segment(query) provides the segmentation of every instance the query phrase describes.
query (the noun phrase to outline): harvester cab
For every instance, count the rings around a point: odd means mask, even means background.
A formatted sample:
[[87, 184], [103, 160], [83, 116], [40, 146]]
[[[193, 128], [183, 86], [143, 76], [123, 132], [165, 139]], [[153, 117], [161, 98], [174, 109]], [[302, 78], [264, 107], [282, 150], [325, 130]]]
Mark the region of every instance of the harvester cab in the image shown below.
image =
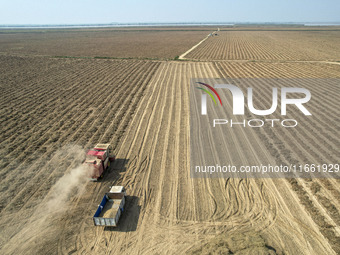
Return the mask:
[[110, 161], [113, 162], [115, 160], [115, 156], [112, 151], [112, 146], [109, 144], [97, 144], [94, 149], [96, 151], [100, 152], [104, 151], [106, 152], [108, 156]]
[[112, 148], [110, 144], [97, 144], [94, 148], [89, 150], [86, 155], [86, 159], [84, 163], [85, 164], [89, 165], [92, 167], [90, 179], [95, 181], [96, 180], [103, 177], [104, 173], [108, 168], [110, 166], [110, 162], [114, 161], [115, 157], [112, 153]]

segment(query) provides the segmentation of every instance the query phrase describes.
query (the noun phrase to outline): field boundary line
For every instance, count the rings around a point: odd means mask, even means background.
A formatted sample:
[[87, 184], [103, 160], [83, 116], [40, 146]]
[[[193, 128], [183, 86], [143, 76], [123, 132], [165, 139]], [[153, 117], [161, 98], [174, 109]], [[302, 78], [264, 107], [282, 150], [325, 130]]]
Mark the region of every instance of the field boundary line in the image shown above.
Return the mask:
[[[196, 48], [206, 40], [208, 39], [211, 33], [210, 34], [209, 34], [202, 40], [187, 51], [184, 53], [180, 55], [178, 59], [181, 60], [185, 60], [185, 58], [183, 58], [193, 50]], [[216, 33], [218, 31], [214, 31], [213, 33], [212, 31], [212, 34]]]

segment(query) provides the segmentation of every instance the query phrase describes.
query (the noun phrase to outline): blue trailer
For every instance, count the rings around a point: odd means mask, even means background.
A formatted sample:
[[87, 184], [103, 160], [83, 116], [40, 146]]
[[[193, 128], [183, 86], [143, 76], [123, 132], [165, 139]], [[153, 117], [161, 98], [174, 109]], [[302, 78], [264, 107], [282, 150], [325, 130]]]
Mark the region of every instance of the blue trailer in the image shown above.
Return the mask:
[[113, 186], [108, 193], [105, 194], [96, 212], [93, 217], [95, 227], [96, 226], [107, 226], [116, 227], [118, 223], [120, 217], [124, 209], [126, 193], [123, 186]]

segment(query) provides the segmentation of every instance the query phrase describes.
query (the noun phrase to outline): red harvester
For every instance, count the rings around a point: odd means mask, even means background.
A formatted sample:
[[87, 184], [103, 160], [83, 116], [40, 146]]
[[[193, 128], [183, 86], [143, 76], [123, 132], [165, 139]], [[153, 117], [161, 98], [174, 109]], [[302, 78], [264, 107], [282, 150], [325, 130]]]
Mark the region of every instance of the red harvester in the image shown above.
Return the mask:
[[104, 173], [110, 165], [110, 162], [113, 162], [115, 159], [115, 155], [112, 154], [112, 148], [110, 144], [97, 144], [95, 147], [87, 152], [86, 157], [84, 164], [87, 164], [93, 166], [93, 170], [90, 177], [92, 181], [96, 181], [100, 178], [102, 178]]

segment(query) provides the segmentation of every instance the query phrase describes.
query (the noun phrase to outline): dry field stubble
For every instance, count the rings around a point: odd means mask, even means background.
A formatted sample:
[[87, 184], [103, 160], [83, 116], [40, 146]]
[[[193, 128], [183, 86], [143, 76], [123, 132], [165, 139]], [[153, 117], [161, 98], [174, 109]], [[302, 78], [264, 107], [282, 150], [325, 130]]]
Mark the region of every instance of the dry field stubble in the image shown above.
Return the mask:
[[267, 61], [290, 60], [311, 61], [315, 60], [330, 61], [340, 61], [340, 31], [333, 31], [220, 31], [217, 36], [210, 37], [195, 50], [185, 57], [189, 59], [210, 60], [263, 60]]
[[147, 30], [141, 29], [135, 30], [129, 29], [125, 30], [119, 29], [86, 30], [68, 29], [64, 30], [29, 30], [29, 32], [15, 32], [15, 30], [4, 30], [0, 31], [0, 52], [4, 54], [35, 55], [70, 57], [100, 57], [123, 58], [149, 58], [172, 59], [186, 51], [194, 44], [209, 33], [209, 31], [191, 30], [169, 30], [151, 29]]
[[159, 64], [154, 62], [137, 61], [87, 60], [52, 59], [23, 57], [5, 57], [1, 56], [1, 80], [2, 92], [1, 124], [2, 128], [1, 137], [1, 225], [9, 228], [3, 228], [1, 246], [24, 226], [34, 212], [36, 205], [43, 200], [53, 185], [65, 172], [74, 166], [66, 152], [62, 157], [54, 154], [57, 149], [65, 145], [73, 143], [87, 147], [94, 144], [100, 140], [110, 142], [116, 147], [119, 143], [139, 102], [143, 95], [149, 81]]
[[[124, 253], [128, 254], [189, 253], [199, 254], [213, 250], [238, 254], [251, 254], [254, 250], [261, 254], [339, 254], [339, 226], [340, 192], [338, 180], [330, 179], [283, 180], [267, 179], [191, 179], [189, 171], [189, 92], [190, 78], [243, 77], [327, 78], [340, 77], [339, 66], [320, 63], [286, 63], [172, 62], [125, 60], [71, 59], [56, 59], [33, 57], [2, 56], [0, 65], [2, 94], [1, 105], [1, 172], [4, 177], [1, 182], [1, 253], [17, 253], [24, 250], [31, 253]], [[311, 101], [310, 110], [314, 113], [313, 118], [301, 122], [304, 128], [293, 130], [251, 130], [235, 132], [231, 138], [235, 143], [228, 156], [232, 162], [236, 157], [244, 162], [267, 160], [274, 164], [338, 159], [339, 139], [337, 135], [339, 128], [339, 120], [328, 115], [320, 115], [320, 108], [336, 116], [339, 102], [334, 99], [334, 94], [339, 94], [339, 86], [320, 88], [317, 83], [302, 85], [309, 89], [315, 98], [324, 98], [327, 102]], [[25, 235], [31, 228], [39, 208], [51, 195], [51, 190], [79, 161], [76, 146], [61, 147], [72, 143], [87, 147], [98, 141], [113, 143], [118, 159], [101, 182], [84, 184], [81, 190], [73, 190], [63, 205], [68, 209], [51, 216], [38, 239]], [[126, 185], [128, 192], [127, 208], [117, 229], [94, 227], [91, 217], [103, 194], [111, 184]], [[260, 85], [264, 98], [269, 100], [270, 92], [265, 85]], [[264, 108], [263, 99], [254, 103]], [[330, 123], [326, 128], [321, 127], [322, 122]], [[325, 89], [329, 92], [320, 96]], [[201, 50], [197, 48], [191, 54]]]

